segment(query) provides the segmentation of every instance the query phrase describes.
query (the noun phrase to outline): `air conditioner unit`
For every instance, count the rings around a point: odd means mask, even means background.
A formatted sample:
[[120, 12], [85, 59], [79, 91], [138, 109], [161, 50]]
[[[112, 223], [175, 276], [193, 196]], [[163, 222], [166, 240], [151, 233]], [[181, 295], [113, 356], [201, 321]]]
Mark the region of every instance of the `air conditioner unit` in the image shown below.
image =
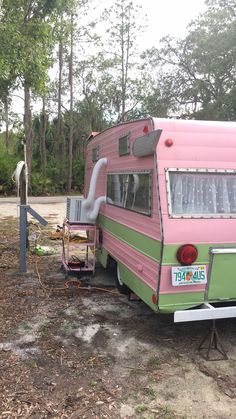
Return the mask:
[[87, 211], [84, 207], [83, 204], [84, 198], [80, 198], [70, 197], [68, 198], [67, 199], [67, 207], [66, 216], [69, 223], [73, 224], [77, 223], [86, 224], [92, 224], [91, 220], [88, 219], [87, 215]]

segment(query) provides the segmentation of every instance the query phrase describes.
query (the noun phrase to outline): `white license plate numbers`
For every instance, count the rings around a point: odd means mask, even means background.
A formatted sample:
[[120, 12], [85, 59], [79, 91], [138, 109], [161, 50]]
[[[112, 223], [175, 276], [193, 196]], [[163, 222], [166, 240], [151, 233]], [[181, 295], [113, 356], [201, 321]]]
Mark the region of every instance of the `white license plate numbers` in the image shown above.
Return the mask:
[[206, 265], [194, 265], [192, 266], [183, 266], [173, 267], [171, 268], [172, 286], [197, 285], [195, 284], [206, 284], [207, 282], [207, 278]]

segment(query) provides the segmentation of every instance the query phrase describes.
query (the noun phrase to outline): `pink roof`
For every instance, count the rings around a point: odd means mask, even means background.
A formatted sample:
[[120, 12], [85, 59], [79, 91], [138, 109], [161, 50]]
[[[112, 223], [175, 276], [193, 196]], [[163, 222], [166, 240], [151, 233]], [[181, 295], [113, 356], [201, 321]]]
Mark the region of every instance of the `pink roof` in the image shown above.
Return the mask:
[[[169, 160], [168, 167], [176, 167], [176, 161], [179, 161], [179, 168], [183, 162], [189, 167], [202, 167], [224, 168], [228, 168], [225, 162], [229, 162], [229, 168], [236, 169], [235, 159], [236, 145], [236, 122], [201, 121], [193, 120], [178, 120], [153, 118], [154, 125], [154, 129], [161, 129], [162, 133], [159, 141], [157, 147], [158, 160]], [[169, 147], [165, 145], [168, 139], [173, 140], [173, 145]]]

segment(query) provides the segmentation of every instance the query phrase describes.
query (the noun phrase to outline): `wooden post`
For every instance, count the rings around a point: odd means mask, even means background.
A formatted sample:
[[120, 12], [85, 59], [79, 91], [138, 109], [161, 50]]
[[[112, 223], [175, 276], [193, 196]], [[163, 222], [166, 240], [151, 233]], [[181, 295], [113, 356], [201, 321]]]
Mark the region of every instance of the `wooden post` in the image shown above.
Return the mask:
[[[21, 172], [19, 180], [19, 187], [20, 203], [20, 208], [22, 208], [21, 206], [24, 205], [28, 205], [28, 169], [27, 165], [26, 144], [26, 140], [23, 141], [24, 149], [24, 158], [25, 164], [22, 171]], [[26, 233], [25, 231], [26, 239], [26, 246], [28, 250], [29, 248], [29, 243], [28, 236], [29, 234], [27, 216], [27, 210], [24, 214], [25, 222], [24, 220], [23, 225], [25, 225]], [[23, 214], [22, 212], [22, 216], [23, 218]], [[21, 229], [22, 231], [22, 227], [21, 225]]]
[[26, 183], [25, 169], [23, 169], [20, 176], [19, 183], [19, 189], [20, 201], [20, 205], [26, 205], [27, 203]]

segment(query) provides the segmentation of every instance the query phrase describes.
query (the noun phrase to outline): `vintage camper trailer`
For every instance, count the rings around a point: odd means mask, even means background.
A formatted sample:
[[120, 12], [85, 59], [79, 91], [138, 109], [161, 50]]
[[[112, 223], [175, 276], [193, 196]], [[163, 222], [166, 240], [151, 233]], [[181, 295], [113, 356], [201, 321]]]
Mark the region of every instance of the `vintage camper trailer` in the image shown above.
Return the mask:
[[95, 220], [99, 229], [98, 257], [104, 267], [115, 266], [119, 288], [125, 291], [130, 290], [157, 312], [175, 312], [175, 321], [206, 319], [236, 316], [236, 307], [232, 303], [236, 298], [236, 123], [224, 122], [190, 121], [150, 118], [120, 124], [90, 137], [87, 144], [86, 157], [85, 193], [90, 220]]

